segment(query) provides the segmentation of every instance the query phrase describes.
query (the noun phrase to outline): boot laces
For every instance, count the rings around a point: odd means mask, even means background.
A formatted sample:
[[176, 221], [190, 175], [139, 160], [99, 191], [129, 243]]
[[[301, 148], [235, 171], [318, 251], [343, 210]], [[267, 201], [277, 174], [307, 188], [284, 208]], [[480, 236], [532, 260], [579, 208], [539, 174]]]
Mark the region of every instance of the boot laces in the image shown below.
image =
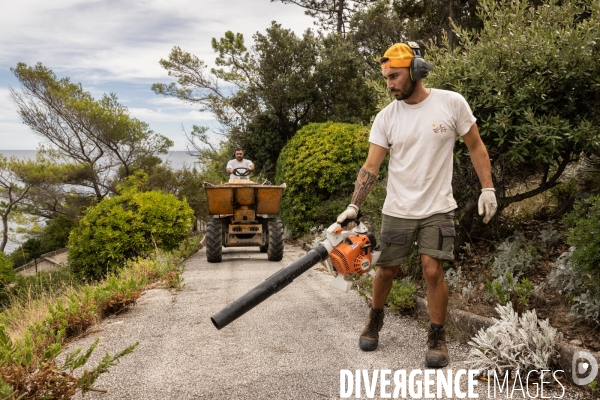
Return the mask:
[[375, 312], [371, 313], [368, 328], [369, 333], [373, 334], [377, 334], [379, 331], [379, 327], [380, 313], [377, 313], [377, 315]]
[[429, 341], [431, 344], [430, 348], [438, 350], [440, 349], [439, 339], [441, 335], [441, 329], [436, 330], [432, 329], [431, 330], [429, 336]]

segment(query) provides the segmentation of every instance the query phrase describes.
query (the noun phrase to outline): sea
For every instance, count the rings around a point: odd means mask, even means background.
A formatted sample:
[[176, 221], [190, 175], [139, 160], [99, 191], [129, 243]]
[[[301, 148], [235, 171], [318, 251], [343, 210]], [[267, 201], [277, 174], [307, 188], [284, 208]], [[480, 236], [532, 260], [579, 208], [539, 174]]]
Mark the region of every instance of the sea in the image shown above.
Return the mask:
[[[171, 151], [170, 153], [158, 155], [163, 161], [163, 163], [169, 163], [174, 170], [183, 169], [186, 165], [189, 169], [194, 166], [198, 166], [197, 158], [191, 155], [186, 151]], [[37, 150], [0, 150], [0, 153], [7, 157], [11, 157], [13, 156], [23, 160], [36, 158]], [[5, 248], [5, 253], [8, 254], [17, 249], [20, 244], [26, 240], [23, 236], [11, 232], [9, 235], [9, 240]], [[9, 228], [13, 228], [9, 223]], [[2, 228], [0, 227], [0, 233]]]
[[[177, 170], [182, 168], [185, 166], [190, 167], [197, 166], [197, 158], [191, 155], [186, 151], [172, 151], [166, 154], [160, 154], [159, 156], [163, 161], [163, 163], [170, 163], [172, 168]], [[8, 157], [14, 156], [20, 159], [35, 159], [38, 150], [0, 150], [0, 153]]]

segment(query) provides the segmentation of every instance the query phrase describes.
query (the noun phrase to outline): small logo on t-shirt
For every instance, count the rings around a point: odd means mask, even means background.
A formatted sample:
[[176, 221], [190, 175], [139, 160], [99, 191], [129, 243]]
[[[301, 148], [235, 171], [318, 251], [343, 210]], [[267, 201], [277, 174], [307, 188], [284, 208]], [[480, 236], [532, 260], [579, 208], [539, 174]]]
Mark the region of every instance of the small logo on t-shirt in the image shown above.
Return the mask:
[[436, 127], [436, 124], [432, 124], [433, 131], [437, 134], [438, 133], [444, 133], [446, 132], [446, 128], [441, 125], [441, 123], [439, 127]]

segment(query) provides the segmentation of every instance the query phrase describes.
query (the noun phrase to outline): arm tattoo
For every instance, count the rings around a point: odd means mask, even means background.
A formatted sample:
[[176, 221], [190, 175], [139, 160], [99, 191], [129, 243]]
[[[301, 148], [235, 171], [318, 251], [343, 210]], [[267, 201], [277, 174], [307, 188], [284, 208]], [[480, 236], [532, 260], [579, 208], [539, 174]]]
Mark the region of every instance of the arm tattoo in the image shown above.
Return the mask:
[[377, 179], [377, 175], [373, 174], [369, 172], [365, 169], [361, 168], [356, 181], [354, 193], [352, 199], [352, 204], [353, 204], [359, 207], [361, 206], [372, 189]]

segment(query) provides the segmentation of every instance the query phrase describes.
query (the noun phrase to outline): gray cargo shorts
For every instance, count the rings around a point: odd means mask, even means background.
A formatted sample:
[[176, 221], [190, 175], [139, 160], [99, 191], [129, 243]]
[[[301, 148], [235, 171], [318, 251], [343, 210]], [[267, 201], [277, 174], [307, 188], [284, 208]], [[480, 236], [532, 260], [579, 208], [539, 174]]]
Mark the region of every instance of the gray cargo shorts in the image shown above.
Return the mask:
[[399, 266], [408, 259], [413, 242], [417, 239], [419, 254], [424, 254], [441, 260], [453, 260], [454, 240], [456, 234], [454, 216], [454, 210], [447, 213], [433, 215], [424, 219], [406, 219], [383, 215], [380, 239], [381, 255], [376, 265], [382, 267], [390, 267]]

